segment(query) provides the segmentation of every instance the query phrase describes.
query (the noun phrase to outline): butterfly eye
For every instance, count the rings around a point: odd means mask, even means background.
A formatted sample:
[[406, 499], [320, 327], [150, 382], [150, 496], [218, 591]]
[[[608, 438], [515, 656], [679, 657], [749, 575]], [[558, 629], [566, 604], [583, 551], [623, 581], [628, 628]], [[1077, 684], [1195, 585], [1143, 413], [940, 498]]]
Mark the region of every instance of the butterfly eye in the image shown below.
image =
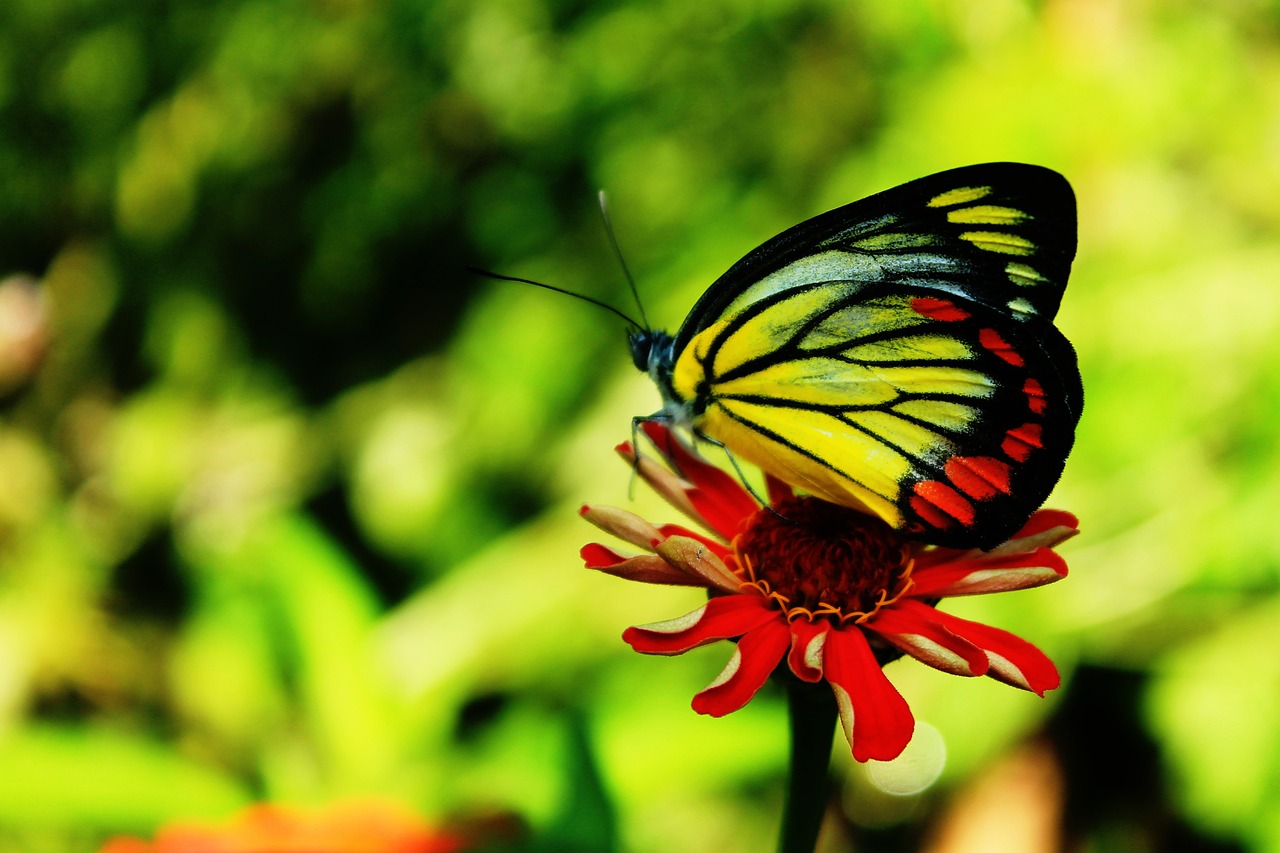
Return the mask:
[[647, 330], [637, 330], [628, 334], [628, 344], [635, 367], [642, 372], [648, 372], [650, 354], [653, 344], [653, 334]]

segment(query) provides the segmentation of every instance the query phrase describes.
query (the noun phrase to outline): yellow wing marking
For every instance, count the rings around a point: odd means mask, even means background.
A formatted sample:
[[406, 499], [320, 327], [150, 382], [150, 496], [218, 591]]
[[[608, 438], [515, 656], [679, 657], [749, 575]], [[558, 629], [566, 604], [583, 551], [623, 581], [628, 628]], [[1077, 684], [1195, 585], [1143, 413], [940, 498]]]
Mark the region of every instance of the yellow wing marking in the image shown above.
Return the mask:
[[904, 393], [920, 395], [954, 395], [976, 398], [986, 398], [994, 391], [994, 384], [990, 377], [981, 372], [962, 368], [945, 366], [906, 366], [902, 367], [877, 367], [873, 371], [887, 383]]
[[916, 399], [904, 401], [892, 406], [892, 411], [903, 416], [933, 424], [941, 428], [954, 432], [963, 432], [982, 415], [977, 408], [950, 401]]
[[1019, 286], [1032, 286], [1049, 281], [1036, 270], [1028, 265], [1016, 262], [1010, 262], [1004, 270], [1012, 283]]
[[737, 455], [804, 491], [830, 502], [851, 506], [861, 506], [884, 519], [888, 524], [899, 527], [905, 523], [894, 502], [897, 496], [897, 483], [886, 479], [880, 483], [881, 487], [892, 489], [893, 498], [887, 498], [822, 463], [818, 462], [787, 446], [776, 442], [731, 418], [717, 405], [708, 410], [700, 426], [705, 433], [733, 447]]
[[844, 308], [831, 313], [807, 333], [799, 345], [805, 349], [816, 349], [843, 344], [854, 338], [886, 332], [906, 329], [929, 322], [926, 317], [910, 309], [908, 301], [903, 297], [882, 297]]
[[1019, 297], [1008, 302], [1007, 304], [1010, 309], [1016, 313], [1030, 316], [1036, 313], [1033, 305], [1025, 299]]
[[889, 362], [910, 359], [922, 359], [952, 361], [968, 360], [974, 357], [972, 349], [961, 340], [951, 337], [919, 334], [907, 336], [893, 340], [857, 344], [842, 351], [842, 355], [854, 361], [863, 362]]
[[902, 418], [889, 411], [872, 410], [845, 415], [850, 422], [915, 458], [940, 461], [954, 454], [954, 447], [945, 437], [923, 425]]
[[1018, 224], [1030, 216], [1022, 211], [1008, 207], [992, 205], [976, 205], [948, 211], [947, 218], [949, 222], [960, 224], [974, 224], [995, 225]]
[[[891, 523], [899, 523], [901, 519], [893, 504], [899, 493], [899, 484], [912, 470], [911, 461], [901, 453], [833, 416], [823, 413], [731, 401], [709, 407], [700, 426], [708, 434], [732, 447], [739, 456], [815, 495], [836, 503], [844, 503], [852, 495]], [[792, 446], [774, 441], [769, 436], [730, 418], [729, 412], [781, 437]]]
[[856, 249], [867, 251], [899, 250], [921, 248], [935, 245], [939, 242], [937, 236], [933, 234], [920, 232], [889, 232], [878, 234], [853, 242], [849, 245]]
[[[771, 352], [788, 342], [805, 323], [849, 292], [851, 285], [844, 281], [833, 281], [814, 286], [773, 304], [758, 308], [722, 341], [711, 365], [706, 365], [706, 370], [712, 377], [725, 374], [753, 359]], [[803, 349], [814, 349], [841, 344], [853, 338], [910, 328], [928, 322], [928, 318], [910, 309], [906, 297], [885, 297], [845, 308], [832, 313], [810, 331], [799, 344]], [[711, 341], [721, 334], [727, 321], [722, 320], [696, 335], [681, 357], [680, 362], [691, 352], [702, 359], [708, 351]]]
[[929, 207], [944, 207], [971, 202], [985, 197], [991, 193], [991, 187], [967, 187], [953, 189], [936, 196], [927, 203]]
[[693, 399], [697, 394], [698, 387], [706, 377], [704, 363], [709, 346], [719, 332], [727, 325], [727, 321], [723, 320], [713, 324], [694, 337], [679, 356], [673, 368], [672, 383], [675, 390], [685, 400]]
[[977, 247], [984, 250], [1003, 254], [1022, 255], [1030, 255], [1034, 253], [1035, 245], [1029, 240], [1020, 236], [1003, 232], [983, 231], [962, 232], [959, 237], [972, 243]]
[[828, 406], [867, 406], [885, 404], [898, 398], [898, 390], [886, 382], [873, 370], [863, 366], [847, 364], [831, 358], [811, 358], [780, 362], [728, 381], [714, 383], [710, 391], [717, 397], [747, 397], [756, 396], [775, 399], [783, 406], [788, 402]]
[[736, 316], [751, 305], [789, 289], [810, 285], [815, 282], [854, 281], [873, 281], [882, 278], [884, 272], [876, 260], [865, 255], [832, 249], [803, 257], [753, 283], [739, 294], [726, 308], [720, 318], [726, 320]]
[[[724, 374], [755, 358], [773, 351], [787, 342], [809, 318], [820, 312], [849, 289], [848, 283], [836, 281], [819, 285], [808, 290], [800, 291], [777, 303], [757, 308], [742, 324], [724, 339], [714, 356], [714, 363], [706, 367], [711, 376]], [[707, 337], [713, 328], [718, 332], [719, 323], [694, 337], [695, 343]]]
[[986, 375], [978, 371], [941, 366], [892, 367], [853, 365], [832, 359], [813, 358], [780, 362], [731, 380], [713, 383], [710, 390], [714, 398], [760, 397], [774, 401], [774, 405], [785, 408], [789, 403], [851, 409], [890, 404], [901, 397], [942, 394], [982, 399], [991, 393], [992, 383]]

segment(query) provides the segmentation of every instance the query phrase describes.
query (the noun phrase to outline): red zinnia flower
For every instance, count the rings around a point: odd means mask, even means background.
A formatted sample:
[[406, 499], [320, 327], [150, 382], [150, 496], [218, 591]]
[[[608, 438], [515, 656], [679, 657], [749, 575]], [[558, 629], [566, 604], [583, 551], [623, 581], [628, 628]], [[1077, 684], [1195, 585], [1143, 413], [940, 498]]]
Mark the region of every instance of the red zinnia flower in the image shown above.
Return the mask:
[[900, 754], [912, 737], [915, 722], [906, 702], [882, 672], [881, 666], [904, 653], [945, 672], [969, 676], [986, 675], [1041, 695], [1060, 684], [1056, 667], [1040, 650], [1013, 634], [937, 610], [941, 598], [1031, 588], [1066, 577], [1066, 563], [1051, 548], [1077, 533], [1077, 518], [1066, 512], [1040, 509], [1011, 540], [987, 552], [926, 546], [907, 540], [875, 516], [796, 494], [778, 479], [766, 478], [771, 507], [762, 507], [734, 477], [702, 460], [662, 424], [648, 421], [643, 427], [671, 469], [638, 454], [629, 443], [618, 451], [672, 505], [716, 535], [709, 536], [675, 525], [655, 526], [632, 513], [612, 507], [583, 507], [582, 515], [598, 527], [650, 553], [629, 556], [597, 543], [581, 549], [586, 566], [635, 581], [705, 587], [711, 595], [705, 605], [677, 619], [627, 629], [622, 638], [642, 653], [674, 655], [717, 640], [738, 639], [737, 648], [722, 674], [693, 700], [694, 711], [720, 717], [745, 705], [782, 661], [803, 681], [827, 680], [834, 692], [855, 760], [889, 760]]

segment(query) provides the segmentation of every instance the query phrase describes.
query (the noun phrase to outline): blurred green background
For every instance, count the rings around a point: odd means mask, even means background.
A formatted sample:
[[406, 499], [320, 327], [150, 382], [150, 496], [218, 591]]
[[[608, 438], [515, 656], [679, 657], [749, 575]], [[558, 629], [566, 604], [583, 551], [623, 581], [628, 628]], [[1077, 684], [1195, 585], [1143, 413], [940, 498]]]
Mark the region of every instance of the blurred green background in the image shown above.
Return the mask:
[[256, 799], [318, 804], [354, 796], [394, 796], [431, 818], [514, 811], [546, 850], [765, 851], [773, 847], [785, 757], [783, 704], [770, 693], [722, 721], [694, 716], [687, 703], [723, 666], [725, 645], [673, 660], [635, 656], [618, 639], [623, 628], [692, 610], [698, 593], [635, 587], [581, 570], [576, 548], [597, 536], [575, 514], [580, 502], [612, 503], [674, 521], [611, 454], [634, 416], [657, 408], [656, 390], [630, 366], [619, 322], [574, 300], [466, 274], [467, 263], [534, 277], [631, 308], [593, 198], [606, 187], [619, 237], [653, 322], [673, 328], [709, 282], [755, 244], [805, 217], [910, 178], [965, 163], [1013, 158], [1066, 173], [1080, 198], [1080, 250], [1059, 323], [1078, 348], [1088, 399], [1075, 452], [1051, 504], [1079, 513], [1083, 534], [1064, 548], [1073, 575], [1053, 588], [947, 605], [1036, 641], [1060, 663], [1065, 686], [1043, 701], [995, 683], [952, 678], [905, 660], [887, 670], [947, 755], [940, 779], [916, 793], [894, 793], [835, 746], [846, 820], [828, 825], [827, 850], [1280, 851], [1280, 462], [1274, 425], [1280, 398], [1280, 3], [1089, 0], [848, 3], [841, 0], [1, 0], [0, 30], [0, 851], [89, 851], [114, 832], [146, 833], [177, 816], [219, 818]]

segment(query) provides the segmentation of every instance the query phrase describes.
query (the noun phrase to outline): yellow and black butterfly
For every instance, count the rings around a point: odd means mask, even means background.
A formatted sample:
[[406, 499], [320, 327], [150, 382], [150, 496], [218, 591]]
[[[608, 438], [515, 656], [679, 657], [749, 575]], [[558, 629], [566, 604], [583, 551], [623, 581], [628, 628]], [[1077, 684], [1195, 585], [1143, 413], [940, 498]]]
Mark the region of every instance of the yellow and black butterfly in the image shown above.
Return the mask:
[[751, 251], [708, 288], [675, 335], [639, 327], [628, 337], [635, 365], [654, 379], [663, 400], [662, 417], [723, 445], [738, 457], [819, 498], [872, 512], [913, 538], [950, 547], [992, 547], [1016, 531], [1043, 502], [1061, 475], [1084, 401], [1074, 350], [1053, 324], [1077, 245], [1074, 194], [1064, 177], [1046, 168], [1014, 163], [990, 163], [951, 170], [909, 182], [802, 222]]

